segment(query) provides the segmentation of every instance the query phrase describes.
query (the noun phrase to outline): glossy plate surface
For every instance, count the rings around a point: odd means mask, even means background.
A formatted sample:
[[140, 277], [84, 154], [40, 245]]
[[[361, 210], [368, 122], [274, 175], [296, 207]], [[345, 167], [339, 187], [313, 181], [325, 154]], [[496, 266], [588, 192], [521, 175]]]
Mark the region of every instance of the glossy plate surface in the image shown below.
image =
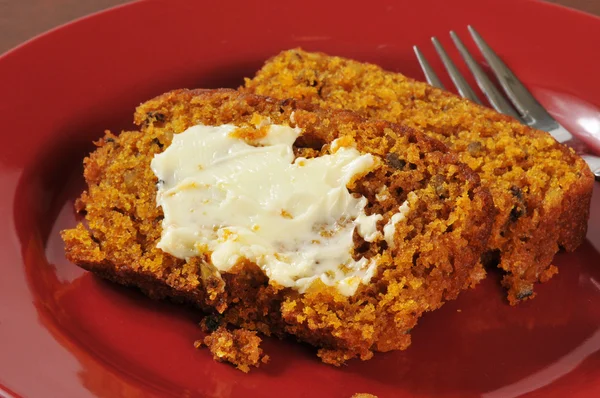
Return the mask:
[[208, 351], [193, 349], [192, 342], [199, 336], [197, 312], [144, 298], [140, 293], [104, 282], [66, 262], [58, 231], [74, 224], [72, 202], [82, 188], [81, 161], [105, 128], [115, 131], [130, 127], [135, 105], [160, 93], [179, 87], [237, 87], [277, 51], [299, 46], [368, 61], [423, 79], [410, 46], [418, 43], [438, 70], [442, 69], [428, 38], [436, 34], [452, 50], [447, 32], [452, 29], [467, 38], [466, 25], [473, 24], [560, 122], [577, 133], [600, 134], [600, 83], [596, 61], [600, 31], [600, 19], [543, 3], [525, 0], [383, 1], [374, 2], [274, 1], [268, 7], [240, 0], [189, 2], [171, 0], [139, 2], [107, 11], [54, 30], [0, 57], [0, 93], [2, 97], [2, 142], [0, 149], [0, 216], [0, 394], [30, 397], [150, 397], [154, 396], [215, 397], [259, 396], [266, 397], [347, 397], [362, 391], [383, 397], [426, 396], [462, 397], [561, 396], [585, 397], [600, 396], [600, 184], [596, 183], [587, 241], [574, 253], [557, 255], [560, 274], [537, 289], [538, 297], [515, 308], [507, 306], [494, 271], [480, 286], [433, 313], [425, 315], [413, 333], [413, 345], [405, 352], [378, 354], [369, 362], [353, 361], [340, 369], [321, 364], [310, 347], [287, 341], [266, 340], [265, 348], [272, 358], [271, 363], [247, 375], [212, 360]]

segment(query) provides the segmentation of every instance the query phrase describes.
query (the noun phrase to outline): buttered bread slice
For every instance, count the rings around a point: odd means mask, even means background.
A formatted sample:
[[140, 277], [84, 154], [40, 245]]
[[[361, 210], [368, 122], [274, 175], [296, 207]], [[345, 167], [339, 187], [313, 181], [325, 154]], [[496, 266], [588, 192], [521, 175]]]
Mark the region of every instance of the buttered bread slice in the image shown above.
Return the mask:
[[336, 365], [356, 356], [368, 360], [374, 352], [404, 349], [410, 344], [410, 331], [424, 312], [434, 310], [485, 276], [479, 259], [486, 247], [494, 216], [491, 194], [480, 186], [479, 178], [441, 143], [409, 128], [383, 121], [367, 120], [351, 112], [324, 110], [290, 100], [283, 101], [229, 90], [180, 90], [167, 93], [140, 105], [134, 117], [141, 130], [105, 135], [84, 163], [87, 188], [75, 205], [86, 221], [62, 233], [69, 261], [120, 284], [137, 286], [152, 297], [190, 302], [212, 315], [209, 328], [227, 336], [225, 325], [281, 336], [290, 334], [319, 348], [321, 360]]

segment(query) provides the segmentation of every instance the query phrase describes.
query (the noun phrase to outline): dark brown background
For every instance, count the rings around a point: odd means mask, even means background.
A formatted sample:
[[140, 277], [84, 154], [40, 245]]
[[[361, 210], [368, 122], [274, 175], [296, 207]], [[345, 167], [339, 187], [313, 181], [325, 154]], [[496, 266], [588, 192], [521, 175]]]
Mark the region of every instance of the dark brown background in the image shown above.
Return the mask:
[[[113, 6], [129, 2], [131, 0], [0, 0], [0, 54], [36, 35], [59, 25], [90, 13]], [[546, 0], [550, 2], [559, 4], [600, 16], [600, 0]]]

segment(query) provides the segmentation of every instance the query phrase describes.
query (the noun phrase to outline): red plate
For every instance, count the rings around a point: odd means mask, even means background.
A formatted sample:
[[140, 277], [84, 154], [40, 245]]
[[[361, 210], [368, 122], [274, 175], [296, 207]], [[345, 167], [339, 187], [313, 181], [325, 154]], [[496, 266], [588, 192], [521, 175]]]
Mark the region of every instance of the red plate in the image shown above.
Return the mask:
[[335, 5], [322, 0], [279, 1], [262, 8], [252, 2], [231, 0], [205, 2], [163, 1], [139, 2], [94, 15], [41, 36], [0, 58], [0, 92], [2, 96], [2, 145], [0, 149], [1, 214], [0, 241], [2, 272], [0, 278], [0, 388], [5, 394], [29, 397], [268, 396], [350, 397], [353, 393], [368, 392], [382, 397], [419, 396], [554, 396], [600, 396], [600, 184], [596, 184], [587, 241], [574, 253], [557, 255], [560, 274], [537, 289], [538, 298], [514, 308], [506, 304], [495, 273], [477, 288], [423, 318], [414, 332], [413, 344], [407, 351], [378, 354], [369, 362], [352, 361], [340, 369], [321, 364], [310, 347], [286, 341], [267, 340], [266, 348], [273, 361], [247, 375], [212, 360], [208, 350], [195, 350], [191, 343], [199, 336], [198, 313], [164, 303], [153, 302], [137, 292], [106, 283], [66, 262], [58, 231], [74, 224], [72, 201], [81, 189], [81, 160], [106, 127], [116, 131], [129, 127], [135, 105], [161, 92], [180, 87], [235, 87], [259, 68], [265, 59], [281, 50], [297, 46], [357, 58], [422, 79], [410, 46], [418, 43], [440, 69], [428, 39], [436, 34], [451, 48], [447, 33], [451, 28], [466, 37], [466, 24], [474, 24], [559, 120], [574, 131], [593, 133], [600, 130], [600, 84], [596, 60], [600, 30], [600, 19], [539, 2], [519, 0], [492, 1], [458, 0], [381, 1], [377, 2], [348, 1]]

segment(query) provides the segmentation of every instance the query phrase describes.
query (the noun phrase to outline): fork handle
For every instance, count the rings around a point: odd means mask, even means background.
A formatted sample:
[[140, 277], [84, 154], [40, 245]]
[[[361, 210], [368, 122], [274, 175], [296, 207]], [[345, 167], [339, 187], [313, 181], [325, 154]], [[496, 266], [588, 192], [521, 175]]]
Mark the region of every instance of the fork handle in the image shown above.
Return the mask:
[[600, 181], [600, 157], [592, 155], [584, 154], [586, 155], [580, 155], [585, 162], [587, 163], [595, 177], [596, 181]]

